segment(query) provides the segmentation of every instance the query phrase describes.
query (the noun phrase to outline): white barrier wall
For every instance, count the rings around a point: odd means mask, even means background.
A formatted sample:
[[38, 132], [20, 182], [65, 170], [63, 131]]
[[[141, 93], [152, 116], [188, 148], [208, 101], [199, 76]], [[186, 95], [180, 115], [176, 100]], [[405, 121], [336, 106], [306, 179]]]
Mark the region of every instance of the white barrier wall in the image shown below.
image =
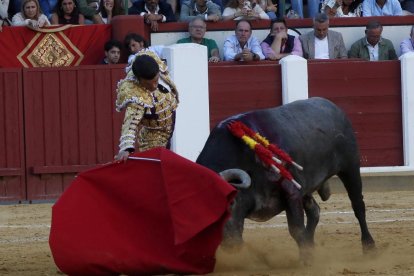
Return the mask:
[[[180, 105], [177, 113], [176, 128], [173, 140], [173, 150], [179, 154], [191, 160], [195, 161], [202, 149], [209, 134], [208, 64], [206, 47], [194, 44], [178, 44], [166, 48], [164, 56], [167, 60], [172, 76], [180, 92]], [[414, 108], [414, 57], [414, 53], [408, 53], [401, 57], [401, 72], [403, 123], [404, 166], [380, 167], [361, 167], [361, 173], [366, 176], [373, 175], [414, 175]], [[282, 96], [284, 104], [297, 100], [308, 98], [308, 86], [307, 61], [301, 57], [289, 56], [279, 61], [282, 67]]]
[[308, 98], [308, 81], [307, 60], [301, 57], [293, 55], [289, 55], [279, 61], [279, 64], [281, 64], [282, 74], [282, 100], [283, 104], [289, 103], [294, 101]]
[[414, 103], [414, 52], [410, 52], [412, 53], [407, 53], [400, 57], [401, 67], [402, 100], [402, 111], [404, 115], [403, 118], [403, 134], [404, 156], [405, 167], [406, 166], [414, 170]]
[[179, 92], [179, 98], [180, 102], [176, 114], [176, 120], [175, 129], [172, 141], [172, 150], [178, 154], [190, 160], [195, 161], [202, 149], [209, 135], [209, 117], [208, 72], [207, 47], [196, 44], [188, 43], [190, 44], [177, 44], [165, 48], [163, 54], [163, 58], [166, 58], [171, 76], [175, 83]]

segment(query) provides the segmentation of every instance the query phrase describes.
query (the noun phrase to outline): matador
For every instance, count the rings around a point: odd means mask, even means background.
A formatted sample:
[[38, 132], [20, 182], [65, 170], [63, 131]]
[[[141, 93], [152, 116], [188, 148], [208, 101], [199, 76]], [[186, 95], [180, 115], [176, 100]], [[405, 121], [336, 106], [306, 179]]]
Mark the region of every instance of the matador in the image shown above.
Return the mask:
[[138, 151], [143, 151], [158, 147], [169, 147], [175, 124], [175, 112], [178, 105], [178, 93], [176, 88], [168, 73], [166, 64], [153, 52], [149, 50], [144, 50], [137, 53], [135, 59], [127, 69], [127, 76], [118, 83], [116, 106], [117, 111], [125, 110], [125, 115], [122, 127], [119, 148], [119, 152], [115, 158], [117, 160], [126, 160], [131, 152]]

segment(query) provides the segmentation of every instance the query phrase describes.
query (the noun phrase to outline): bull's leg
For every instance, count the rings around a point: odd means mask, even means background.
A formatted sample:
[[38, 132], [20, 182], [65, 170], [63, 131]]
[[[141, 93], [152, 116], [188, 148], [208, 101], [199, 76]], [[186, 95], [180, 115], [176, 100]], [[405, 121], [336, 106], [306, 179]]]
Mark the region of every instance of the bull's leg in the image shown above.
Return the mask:
[[225, 225], [224, 229], [223, 240], [222, 245], [224, 249], [235, 249], [240, 248], [243, 244], [243, 239], [242, 237], [244, 229], [244, 221], [248, 214], [249, 210], [254, 209], [254, 199], [249, 197], [237, 197], [233, 203], [231, 209], [231, 216]]
[[319, 221], [320, 213], [320, 208], [315, 199], [310, 195], [303, 197], [303, 204], [307, 219], [306, 227], [306, 231], [307, 239], [310, 245], [313, 246], [314, 244], [314, 236], [316, 227]]
[[354, 169], [347, 172], [343, 172], [338, 175], [345, 187], [352, 204], [353, 211], [359, 223], [361, 231], [361, 240], [363, 248], [363, 252], [366, 253], [370, 250], [375, 248], [375, 242], [370, 233], [366, 221], [366, 213], [365, 204], [363, 200], [362, 189], [362, 182], [361, 177], [359, 171], [359, 166]]
[[244, 219], [240, 218], [236, 219], [232, 217], [227, 222], [224, 228], [223, 238], [223, 242], [222, 243], [223, 247], [230, 249], [238, 248], [243, 245], [243, 240], [242, 236], [244, 228]]
[[293, 184], [286, 180], [281, 183], [282, 188], [285, 193], [286, 203], [286, 213], [288, 225], [289, 232], [290, 234], [296, 242], [299, 248], [301, 261], [308, 263], [312, 257], [311, 250], [312, 247], [307, 238], [306, 231], [304, 223], [304, 214], [302, 196], [300, 192]]

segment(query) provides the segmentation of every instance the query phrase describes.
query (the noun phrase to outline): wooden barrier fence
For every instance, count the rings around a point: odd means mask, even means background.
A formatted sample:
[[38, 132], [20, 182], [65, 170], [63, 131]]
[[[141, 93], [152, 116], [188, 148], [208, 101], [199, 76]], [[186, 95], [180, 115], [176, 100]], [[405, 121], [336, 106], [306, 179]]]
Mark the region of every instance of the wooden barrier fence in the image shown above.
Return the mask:
[[[77, 173], [96, 165], [112, 161], [117, 148], [122, 114], [114, 112], [115, 89], [118, 80], [124, 76], [124, 65], [108, 66], [99, 65], [61, 68], [0, 69], [0, 202], [13, 201], [56, 200]], [[398, 166], [403, 164], [401, 113], [401, 95], [399, 61], [374, 63], [362, 62], [345, 64], [336, 62], [309, 63], [309, 95], [326, 97], [339, 105], [350, 117], [354, 125], [361, 151], [363, 166]], [[240, 65], [230, 62], [209, 65], [210, 117], [211, 126], [230, 115], [255, 109], [281, 105], [281, 68], [277, 62], [265, 62]]]

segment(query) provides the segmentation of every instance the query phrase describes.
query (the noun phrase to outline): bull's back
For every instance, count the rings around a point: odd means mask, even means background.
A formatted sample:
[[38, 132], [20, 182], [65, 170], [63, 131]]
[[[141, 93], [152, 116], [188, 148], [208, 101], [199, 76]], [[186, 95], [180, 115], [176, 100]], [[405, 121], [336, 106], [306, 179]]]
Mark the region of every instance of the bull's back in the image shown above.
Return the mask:
[[305, 100], [301, 100], [273, 108], [254, 111], [232, 117], [224, 121], [221, 126], [227, 125], [231, 120], [240, 120], [254, 130], [267, 138], [270, 142], [278, 145], [284, 150], [291, 155], [296, 162], [302, 164], [305, 168], [305, 172], [293, 172], [304, 181], [312, 182], [311, 186], [318, 185], [333, 175], [350, 167], [355, 167], [359, 166], [359, 154], [353, 129], [351, 124], [346, 115], [342, 110], [329, 100], [315, 97]]
[[[341, 172], [352, 170], [359, 171], [359, 153], [353, 129], [351, 124], [345, 113], [337, 106], [328, 100], [321, 98], [310, 98], [312, 99], [298, 101], [273, 109], [263, 110], [256, 114], [252, 113], [254, 124], [259, 125], [259, 131], [290, 154], [295, 161], [303, 165], [305, 169], [303, 172], [295, 171], [295, 176], [299, 178], [303, 185], [311, 191], [318, 186], [325, 182], [328, 178]], [[265, 127], [270, 121], [274, 123], [272, 127]]]
[[240, 147], [241, 143], [229, 133], [226, 126], [232, 121], [240, 120], [255, 131], [266, 137], [270, 142], [278, 145], [287, 152], [300, 163], [305, 164], [311, 168], [320, 166], [325, 169], [327, 174], [334, 174], [350, 162], [359, 162], [358, 151], [352, 127], [344, 112], [329, 100], [317, 97], [298, 101], [273, 108], [252, 111], [232, 116], [219, 123], [212, 131], [204, 148], [197, 161], [199, 163], [215, 169], [211, 166], [220, 163], [218, 159], [222, 158], [224, 163], [231, 161], [233, 166], [246, 157], [247, 146]]

